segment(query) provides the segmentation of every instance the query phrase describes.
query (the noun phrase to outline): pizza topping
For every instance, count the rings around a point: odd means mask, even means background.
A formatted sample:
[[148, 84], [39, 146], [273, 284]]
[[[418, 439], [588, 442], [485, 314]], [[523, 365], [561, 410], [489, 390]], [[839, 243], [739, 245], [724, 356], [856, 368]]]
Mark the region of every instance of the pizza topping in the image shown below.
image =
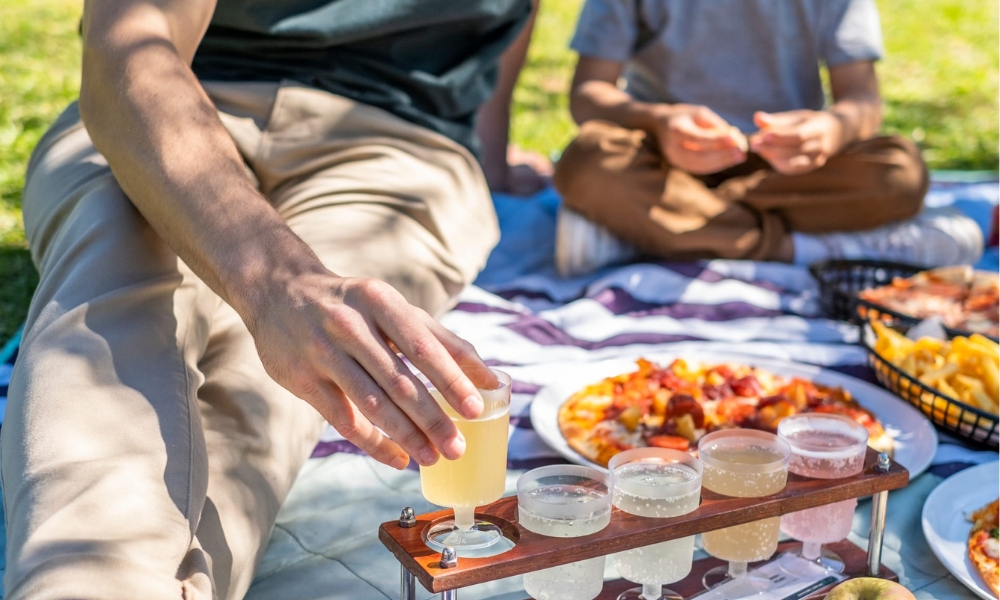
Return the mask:
[[870, 445], [891, 453], [891, 440], [876, 419], [859, 405], [844, 389], [820, 386], [801, 378], [780, 376], [761, 369], [735, 364], [706, 365], [677, 359], [664, 368], [640, 358], [637, 371], [610, 377], [586, 387], [566, 401], [560, 409], [559, 420], [560, 428], [572, 448], [603, 466], [617, 452], [627, 448], [652, 446], [687, 450], [695, 445], [706, 432], [735, 427], [751, 428], [774, 432], [782, 419], [800, 412], [828, 412], [852, 417], [870, 430]]
[[649, 436], [648, 441], [650, 446], [678, 450], [683, 451], [687, 451], [691, 444], [683, 437], [672, 435], [657, 435], [655, 436]]
[[694, 398], [689, 395], [683, 394], [676, 394], [670, 400], [667, 405], [666, 416], [669, 418], [676, 418], [682, 415], [690, 416], [696, 428], [703, 428], [705, 420], [703, 407]]
[[678, 434], [686, 439], [690, 442], [696, 442], [705, 433], [704, 430], [696, 426], [695, 422], [691, 414], [684, 414], [676, 419], [676, 430]]
[[1000, 558], [1000, 540], [995, 536], [987, 538], [984, 542], [983, 549], [987, 555], [994, 559]]
[[706, 383], [701, 387], [703, 397], [708, 399], [715, 400], [732, 396], [734, 392], [728, 383], [714, 384]]
[[761, 424], [765, 429], [772, 430], [776, 430], [779, 421], [786, 417], [796, 414], [796, 408], [788, 399], [783, 399], [759, 409], [758, 418]]
[[715, 425], [725, 425], [725, 424], [741, 426], [756, 416], [756, 408], [750, 403], [733, 398], [719, 402], [716, 407], [717, 417]]
[[744, 397], [759, 397], [763, 392], [759, 382], [753, 375], [747, 375], [732, 382], [732, 387], [733, 391], [737, 396]]
[[641, 408], [636, 406], [632, 406], [624, 409], [618, 416], [618, 420], [631, 432], [635, 431], [638, 428], [640, 420], [643, 416]]

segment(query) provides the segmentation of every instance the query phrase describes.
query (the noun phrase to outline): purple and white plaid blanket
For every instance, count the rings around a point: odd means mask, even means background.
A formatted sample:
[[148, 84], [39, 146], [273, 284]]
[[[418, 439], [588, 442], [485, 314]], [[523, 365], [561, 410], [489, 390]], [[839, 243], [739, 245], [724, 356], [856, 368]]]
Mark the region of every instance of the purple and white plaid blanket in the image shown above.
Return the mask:
[[[472, 343], [490, 364], [502, 367], [514, 377], [509, 467], [517, 470], [562, 461], [533, 430], [529, 411], [534, 396], [553, 377], [545, 366], [573, 362], [580, 363], [685, 348], [722, 351], [793, 361], [827, 368], [873, 382], [864, 351], [857, 344], [857, 328], [820, 316], [817, 285], [804, 268], [784, 264], [718, 260], [693, 263], [655, 262], [610, 268], [592, 276], [568, 280], [557, 278], [552, 263], [554, 216], [558, 198], [546, 193], [531, 200], [496, 198], [503, 237], [477, 284], [464, 291], [457, 306], [441, 319], [446, 326]], [[981, 221], [997, 201], [997, 185], [993, 183], [959, 186], [936, 184], [927, 202], [933, 205], [966, 203], [965, 210]], [[995, 453], [974, 452], [944, 435], [931, 471], [944, 476], [963, 467], [996, 457]], [[330, 428], [313, 455], [318, 457], [337, 452], [359, 452]], [[996, 269], [995, 251], [979, 266]]]

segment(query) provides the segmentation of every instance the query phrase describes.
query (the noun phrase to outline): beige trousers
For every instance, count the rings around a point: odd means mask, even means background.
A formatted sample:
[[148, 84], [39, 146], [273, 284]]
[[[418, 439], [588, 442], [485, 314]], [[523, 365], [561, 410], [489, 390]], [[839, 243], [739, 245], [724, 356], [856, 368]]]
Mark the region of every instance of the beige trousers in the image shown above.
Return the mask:
[[[248, 589], [282, 501], [324, 426], [317, 412], [272, 381], [263, 370], [251, 337], [236, 313], [191, 272], [149, 227], [119, 187], [104, 158], [94, 148], [74, 106], [66, 110], [40, 142], [30, 163], [23, 203], [26, 232], [40, 277], [11, 385], [2, 436], [2, 477], [7, 525], [6, 598], [39, 600], [65, 598], [168, 600], [242, 597]], [[459, 290], [473, 279], [499, 235], [484, 177], [472, 155], [452, 141], [379, 110], [303, 86], [262, 84], [205, 84], [223, 120], [272, 205], [335, 273], [385, 279], [414, 303], [432, 312], [445, 309]]]

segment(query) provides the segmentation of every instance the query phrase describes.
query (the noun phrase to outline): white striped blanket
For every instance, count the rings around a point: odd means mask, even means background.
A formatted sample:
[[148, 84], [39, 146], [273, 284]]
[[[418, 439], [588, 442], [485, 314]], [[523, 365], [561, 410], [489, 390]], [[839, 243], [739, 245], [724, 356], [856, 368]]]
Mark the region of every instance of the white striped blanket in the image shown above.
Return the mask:
[[[535, 393], [547, 383], [545, 364], [592, 361], [689, 347], [704, 350], [707, 343], [724, 351], [816, 365], [874, 382], [854, 326], [823, 318], [819, 311], [817, 285], [805, 269], [789, 265], [746, 261], [654, 262], [610, 268], [589, 277], [567, 280], [556, 277], [552, 261], [554, 218], [558, 197], [546, 193], [530, 201], [502, 197], [495, 199], [504, 237], [478, 281], [461, 295], [458, 305], [441, 319], [444, 324], [469, 341], [490, 364], [504, 367], [515, 378], [509, 467], [523, 469], [561, 460], [534, 432], [528, 413]], [[928, 198], [928, 205], [955, 204], [984, 224], [997, 198], [997, 184], [955, 185], [937, 183]], [[997, 454], [977, 452], [942, 434], [941, 444], [930, 471], [943, 476], [983, 460], [995, 460]], [[358, 450], [329, 428], [314, 456]], [[997, 269], [995, 248], [985, 258], [979, 267]]]

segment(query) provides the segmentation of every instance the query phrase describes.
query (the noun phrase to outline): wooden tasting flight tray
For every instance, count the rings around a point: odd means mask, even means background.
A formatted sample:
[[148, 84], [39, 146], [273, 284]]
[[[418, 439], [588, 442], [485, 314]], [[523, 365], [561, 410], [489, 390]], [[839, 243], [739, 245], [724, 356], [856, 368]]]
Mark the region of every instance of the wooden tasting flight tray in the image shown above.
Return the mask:
[[475, 517], [497, 524], [515, 544], [512, 550], [487, 558], [459, 558], [457, 567], [440, 568], [441, 553], [427, 547], [422, 538], [423, 531], [432, 521], [453, 516], [450, 509], [419, 515], [416, 526], [405, 528], [397, 521], [384, 522], [379, 529], [379, 539], [405, 568], [430, 592], [442, 592], [653, 544], [841, 501], [906, 487], [909, 477], [908, 470], [892, 461], [885, 472], [877, 468], [878, 452], [868, 449], [863, 472], [855, 477], [832, 480], [810, 479], [789, 473], [787, 486], [778, 494], [756, 498], [735, 498], [722, 496], [703, 488], [701, 505], [695, 511], [679, 517], [658, 519], [635, 516], [614, 508], [610, 524], [599, 532], [581, 537], [561, 538], [538, 535], [522, 528], [518, 522], [517, 496], [503, 498], [478, 510]]

